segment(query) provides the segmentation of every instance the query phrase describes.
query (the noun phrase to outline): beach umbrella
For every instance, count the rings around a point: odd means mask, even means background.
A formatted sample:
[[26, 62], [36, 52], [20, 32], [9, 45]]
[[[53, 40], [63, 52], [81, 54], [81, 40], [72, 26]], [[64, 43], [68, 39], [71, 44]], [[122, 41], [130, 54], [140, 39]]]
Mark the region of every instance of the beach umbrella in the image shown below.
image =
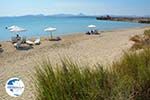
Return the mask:
[[17, 28], [19, 27], [14, 25], [7, 28], [9, 30], [16, 28]]
[[56, 31], [56, 28], [50, 27], [47, 28], [43, 30], [46, 32], [50, 32], [51, 34], [51, 40], [52, 38], [52, 32]]
[[[16, 34], [18, 33], [28, 31], [26, 29], [16, 26], [11, 26], [13, 27], [9, 27], [9, 31], [13, 33], [17, 33]], [[10, 29], [11, 28], [13, 29]]]
[[92, 28], [92, 29], [97, 27], [94, 25], [88, 25], [88, 28]]
[[88, 25], [88, 29], [89, 27], [92, 33], [92, 29], [93, 31], [96, 27], [96, 25]]
[[19, 33], [17, 32], [22, 32], [27, 31], [25, 29], [18, 27], [11, 29], [10, 32]]

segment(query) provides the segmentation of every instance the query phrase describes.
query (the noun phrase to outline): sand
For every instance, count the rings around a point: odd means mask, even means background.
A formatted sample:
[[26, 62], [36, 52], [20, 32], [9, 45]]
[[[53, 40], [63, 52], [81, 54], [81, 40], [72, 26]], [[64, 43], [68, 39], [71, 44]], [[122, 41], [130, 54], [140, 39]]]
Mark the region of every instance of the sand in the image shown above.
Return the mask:
[[[101, 32], [101, 35], [86, 35], [82, 33], [78, 33], [74, 35], [63, 36], [61, 41], [52, 41], [42, 40], [42, 44], [40, 45], [33, 46], [33, 48], [28, 50], [16, 50], [13, 46], [10, 41], [1, 42], [3, 50], [5, 51], [1, 52], [0, 53], [0, 100], [34, 100], [34, 93], [32, 81], [32, 78], [34, 74], [36, 62], [40, 61], [43, 58], [49, 57], [49, 58], [52, 63], [53, 64], [60, 63], [60, 58], [68, 57], [74, 61], [78, 61], [78, 62], [92, 65], [98, 63], [105, 65], [110, 64], [114, 61], [117, 60], [123, 55], [124, 51], [126, 51], [130, 49], [130, 48], [133, 44], [133, 42], [129, 41], [130, 37], [131, 37], [137, 34], [143, 34], [143, 33], [145, 29], [149, 29], [150, 27], [145, 27], [143, 28], [136, 28], [120, 30]], [[6, 92], [5, 91], [5, 84], [7, 80], [12, 77], [18, 77], [22, 79], [25, 85], [25, 90], [22, 96], [15, 98], [8, 96]]]

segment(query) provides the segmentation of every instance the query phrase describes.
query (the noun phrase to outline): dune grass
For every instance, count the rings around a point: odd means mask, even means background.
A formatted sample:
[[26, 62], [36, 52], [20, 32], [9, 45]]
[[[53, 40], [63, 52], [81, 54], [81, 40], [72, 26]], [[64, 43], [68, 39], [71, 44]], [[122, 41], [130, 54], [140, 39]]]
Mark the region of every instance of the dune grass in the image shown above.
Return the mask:
[[150, 97], [150, 49], [145, 49], [145, 50], [138, 53], [134, 52], [135, 53], [127, 53], [123, 56], [121, 60], [117, 62], [114, 62], [112, 66], [109, 66], [113, 69], [111, 70], [104, 70], [102, 66], [98, 64], [92, 67], [87, 65], [86, 66], [82, 66], [77, 63], [71, 61], [67, 59], [62, 60], [62, 65], [56, 66], [52, 66], [48, 60], [46, 60], [37, 67], [35, 77], [36, 90], [37, 94], [37, 96], [36, 94], [37, 100], [148, 100]]
[[150, 48], [150, 30], [145, 30], [143, 35], [136, 35], [132, 37], [131, 38], [130, 40], [134, 42], [134, 44], [131, 49], [134, 50], [146, 48]]
[[121, 84], [117, 85], [117, 91], [119, 86], [120, 86], [121, 90], [119, 93], [123, 96], [120, 97], [125, 97], [126, 92], [128, 94], [126, 99], [127, 100], [127, 98], [131, 98], [131, 100], [149, 100], [150, 96], [150, 49], [145, 49], [145, 50], [138, 53], [125, 54], [121, 61], [113, 64], [113, 70], [118, 77], [117, 82]]
[[150, 38], [150, 30], [145, 30], [144, 35]]

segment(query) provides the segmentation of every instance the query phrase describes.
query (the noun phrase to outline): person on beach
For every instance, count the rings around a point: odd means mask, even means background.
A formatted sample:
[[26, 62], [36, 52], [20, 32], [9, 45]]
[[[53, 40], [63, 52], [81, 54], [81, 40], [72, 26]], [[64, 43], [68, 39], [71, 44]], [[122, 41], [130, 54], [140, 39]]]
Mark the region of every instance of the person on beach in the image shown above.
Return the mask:
[[21, 37], [17, 34], [16, 38], [17, 40], [21, 40]]
[[2, 45], [0, 43], [0, 52], [3, 52]]

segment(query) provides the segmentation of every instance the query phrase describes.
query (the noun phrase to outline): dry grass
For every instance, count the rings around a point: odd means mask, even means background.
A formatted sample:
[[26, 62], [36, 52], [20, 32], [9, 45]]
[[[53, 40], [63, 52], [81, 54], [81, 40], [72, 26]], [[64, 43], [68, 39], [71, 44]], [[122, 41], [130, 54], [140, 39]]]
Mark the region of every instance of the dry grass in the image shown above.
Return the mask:
[[134, 42], [134, 46], [133, 44], [132, 49], [141, 49], [149, 47], [148, 48], [150, 47], [150, 30], [145, 30], [143, 35], [137, 35], [133, 36], [130, 40]]
[[150, 38], [150, 30], [145, 30], [144, 35]]

